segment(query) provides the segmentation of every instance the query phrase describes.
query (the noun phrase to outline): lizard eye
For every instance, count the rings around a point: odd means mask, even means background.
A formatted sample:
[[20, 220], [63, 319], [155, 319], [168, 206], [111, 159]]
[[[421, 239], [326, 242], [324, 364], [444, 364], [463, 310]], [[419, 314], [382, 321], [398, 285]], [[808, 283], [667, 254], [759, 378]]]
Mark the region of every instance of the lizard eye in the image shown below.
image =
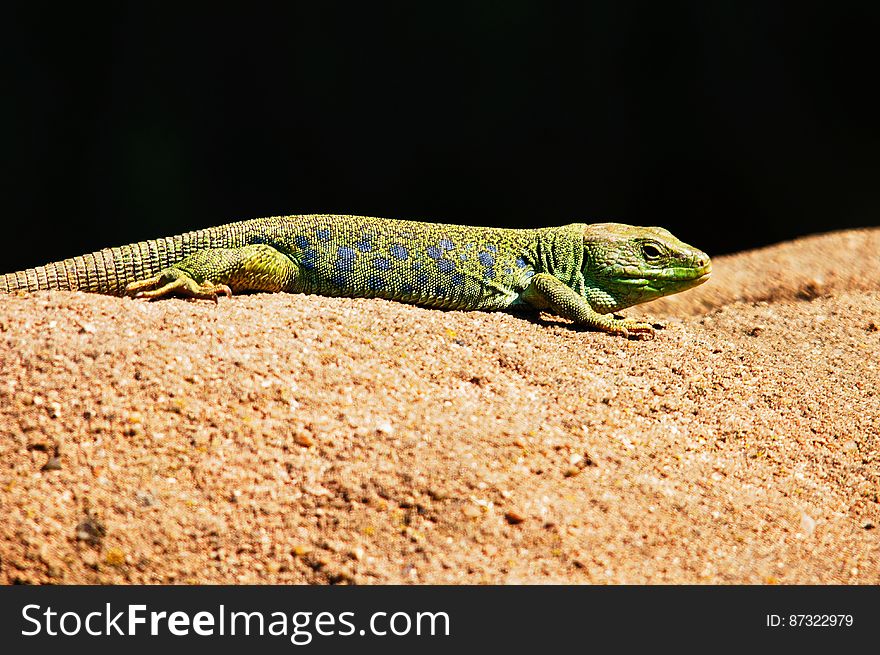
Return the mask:
[[659, 258], [662, 254], [660, 250], [657, 246], [650, 243], [646, 243], [642, 245], [642, 254], [646, 259], [651, 260]]

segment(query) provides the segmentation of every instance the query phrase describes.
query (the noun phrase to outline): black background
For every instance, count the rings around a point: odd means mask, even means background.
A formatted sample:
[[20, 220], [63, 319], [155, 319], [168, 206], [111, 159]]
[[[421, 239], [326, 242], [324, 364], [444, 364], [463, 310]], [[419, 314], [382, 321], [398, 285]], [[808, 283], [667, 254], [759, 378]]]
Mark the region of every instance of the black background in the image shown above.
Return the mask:
[[819, 231], [880, 223], [880, 127], [876, 89], [880, 46], [880, 2], [791, 3], [755, 2], [587, 2], [567, 4], [510, 1], [454, 3], [243, 3], [237, 8], [144, 3], [21, 5], [5, 10], [0, 29], [5, 69], [0, 117], [3, 133], [3, 221], [14, 236], [4, 249], [4, 269], [14, 269], [109, 246], [239, 219], [291, 213], [331, 212], [515, 227], [609, 220], [663, 226], [714, 255]]

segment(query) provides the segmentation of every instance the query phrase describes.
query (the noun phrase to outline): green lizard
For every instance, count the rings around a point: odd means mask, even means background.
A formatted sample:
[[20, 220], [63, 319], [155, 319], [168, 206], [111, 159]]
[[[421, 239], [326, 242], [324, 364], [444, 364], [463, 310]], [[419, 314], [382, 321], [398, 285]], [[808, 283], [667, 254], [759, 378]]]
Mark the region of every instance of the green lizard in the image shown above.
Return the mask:
[[342, 215], [303, 215], [243, 221], [99, 251], [0, 277], [0, 292], [53, 289], [78, 290], [153, 299], [174, 295], [217, 300], [217, 296], [248, 291], [313, 293], [327, 296], [378, 297], [432, 307], [463, 310], [501, 310], [520, 306], [553, 312], [579, 325], [625, 336], [651, 337], [655, 329], [648, 323], [613, 316], [617, 310], [694, 287], [708, 280], [712, 268], [708, 255], [682, 242], [662, 228], [603, 223], [521, 230], [436, 224]]

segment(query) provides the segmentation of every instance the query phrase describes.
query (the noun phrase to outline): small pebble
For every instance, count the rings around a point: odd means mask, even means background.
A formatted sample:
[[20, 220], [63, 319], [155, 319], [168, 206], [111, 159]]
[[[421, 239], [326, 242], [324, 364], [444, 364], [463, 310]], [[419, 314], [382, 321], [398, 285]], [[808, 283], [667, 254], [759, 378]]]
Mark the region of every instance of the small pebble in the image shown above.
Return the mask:
[[470, 504], [463, 507], [462, 511], [465, 516], [469, 518], [478, 518], [481, 514], [480, 508]]
[[805, 513], [801, 513], [800, 529], [801, 533], [806, 537], [812, 536], [816, 526], [816, 521], [811, 517]]
[[145, 507], [149, 507], [155, 505], [155, 498], [151, 493], [144, 491], [136, 491], [135, 496], [136, 500], [140, 506]]
[[114, 547], [107, 551], [104, 558], [105, 563], [110, 566], [122, 566], [125, 562], [125, 556], [123, 551], [119, 548]]
[[77, 539], [94, 545], [100, 543], [106, 533], [106, 529], [101, 522], [90, 516], [88, 516], [85, 520], [78, 524], [76, 528], [76, 535]]
[[447, 498], [448, 494], [444, 491], [440, 489], [434, 488], [430, 488], [425, 491], [433, 500], [443, 500]]
[[86, 550], [82, 553], [81, 558], [84, 565], [91, 568], [98, 568], [98, 557], [96, 553], [90, 550]]
[[60, 457], [56, 456], [51, 456], [44, 465], [41, 470], [46, 471], [56, 471], [62, 469], [62, 465]]

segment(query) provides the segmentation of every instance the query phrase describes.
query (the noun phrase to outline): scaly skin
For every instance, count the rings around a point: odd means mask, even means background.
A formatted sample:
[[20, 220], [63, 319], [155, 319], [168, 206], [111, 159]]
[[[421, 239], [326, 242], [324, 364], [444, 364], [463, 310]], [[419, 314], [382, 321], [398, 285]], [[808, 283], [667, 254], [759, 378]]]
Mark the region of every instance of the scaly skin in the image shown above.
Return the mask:
[[437, 308], [492, 311], [523, 306], [552, 312], [587, 327], [625, 336], [651, 337], [654, 330], [650, 324], [614, 317], [612, 312], [693, 287], [707, 280], [712, 269], [708, 255], [682, 242], [662, 228], [603, 223], [520, 230], [436, 224], [342, 215], [306, 215], [249, 220], [105, 250], [0, 277], [0, 293], [52, 289], [79, 290], [152, 299], [175, 295], [216, 300], [218, 296], [248, 291], [313, 293], [327, 296], [378, 297]]

